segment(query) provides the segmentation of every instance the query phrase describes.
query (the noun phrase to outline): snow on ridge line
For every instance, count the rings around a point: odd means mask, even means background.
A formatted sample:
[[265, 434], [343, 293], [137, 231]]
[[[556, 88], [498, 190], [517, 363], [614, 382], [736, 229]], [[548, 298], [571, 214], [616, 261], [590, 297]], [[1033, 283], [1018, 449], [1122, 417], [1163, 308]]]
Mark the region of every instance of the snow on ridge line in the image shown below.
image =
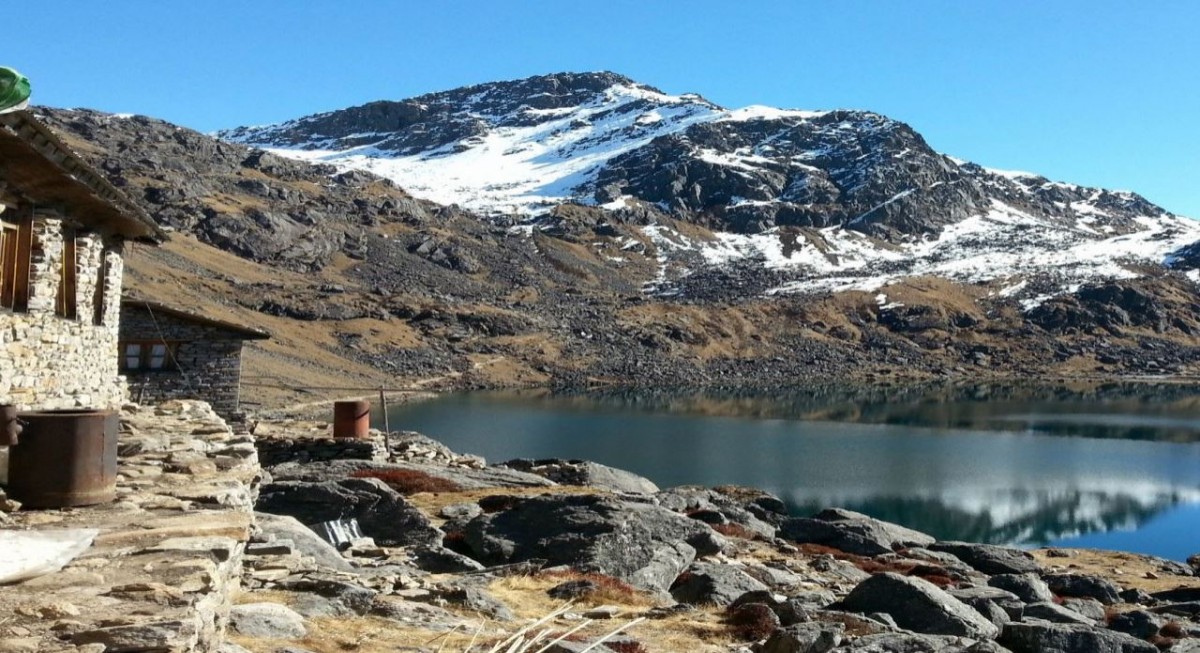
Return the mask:
[[[932, 276], [970, 283], [1003, 281], [1007, 284], [995, 294], [1019, 299], [1026, 311], [1059, 293], [1076, 291], [1082, 283], [1097, 279], [1129, 279], [1140, 275], [1127, 264], [1166, 262], [1172, 252], [1200, 239], [1200, 223], [1186, 218], [1139, 218], [1145, 230], [1110, 238], [1081, 228], [1072, 229], [995, 202], [992, 210], [948, 226], [936, 237], [882, 249], [862, 233], [840, 227], [815, 228], [820, 247], [811, 239], [798, 245], [785, 243], [784, 232], [777, 228], [758, 234], [715, 233], [715, 241], [692, 240], [680, 235], [667, 239], [661, 227], [655, 227], [655, 246], [669, 250], [678, 243], [673, 253], [696, 252], [707, 266], [723, 266], [746, 260], [759, 260], [765, 269], [792, 272], [799, 277], [766, 291], [767, 296], [824, 292], [859, 291], [874, 292], [891, 283], [914, 276]], [[1059, 291], [1033, 296], [1026, 285], [1031, 277], [1055, 279]], [[787, 237], [798, 238], [793, 231]]]

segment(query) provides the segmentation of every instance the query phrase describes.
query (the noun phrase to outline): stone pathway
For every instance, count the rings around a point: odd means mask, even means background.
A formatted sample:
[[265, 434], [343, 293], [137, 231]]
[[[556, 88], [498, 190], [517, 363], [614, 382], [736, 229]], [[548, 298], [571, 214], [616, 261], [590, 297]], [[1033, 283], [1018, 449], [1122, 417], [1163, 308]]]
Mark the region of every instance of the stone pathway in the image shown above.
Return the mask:
[[122, 415], [117, 499], [109, 504], [83, 508], [14, 512], [5, 528], [44, 530], [68, 528], [89, 528], [101, 531], [90, 548], [59, 572], [0, 588], [0, 653], [46, 652], [213, 651], [221, 644], [242, 569], [242, 556], [253, 527], [253, 506], [262, 474], [251, 435], [235, 433], [203, 402], [174, 401], [151, 408], [127, 408]]

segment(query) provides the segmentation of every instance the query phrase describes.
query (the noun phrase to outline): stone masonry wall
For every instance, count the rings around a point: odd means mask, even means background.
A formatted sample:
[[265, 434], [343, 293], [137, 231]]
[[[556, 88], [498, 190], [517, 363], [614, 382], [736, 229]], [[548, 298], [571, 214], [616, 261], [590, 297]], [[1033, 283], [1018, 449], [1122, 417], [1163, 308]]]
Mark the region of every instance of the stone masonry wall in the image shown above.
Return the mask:
[[175, 359], [178, 369], [155, 371], [126, 371], [131, 394], [138, 402], [151, 403], [172, 399], [198, 399], [208, 402], [216, 412], [226, 419], [239, 419], [239, 405], [242, 340], [231, 337], [231, 332], [220, 327], [189, 322], [172, 315], [156, 313], [144, 307], [127, 304], [123, 310], [119, 332], [121, 341], [166, 342], [176, 344]]
[[[127, 387], [118, 370], [117, 347], [117, 323], [122, 273], [121, 242], [115, 239], [105, 243], [96, 235], [86, 235], [77, 240], [76, 284], [78, 319], [67, 319], [54, 315], [55, 301], [61, 279], [60, 267], [64, 250], [61, 219], [34, 216], [28, 308], [24, 313], [0, 308], [0, 404], [14, 404], [23, 410], [85, 407], [110, 408], [118, 406], [127, 399]], [[103, 270], [103, 324], [94, 326], [96, 286]]]

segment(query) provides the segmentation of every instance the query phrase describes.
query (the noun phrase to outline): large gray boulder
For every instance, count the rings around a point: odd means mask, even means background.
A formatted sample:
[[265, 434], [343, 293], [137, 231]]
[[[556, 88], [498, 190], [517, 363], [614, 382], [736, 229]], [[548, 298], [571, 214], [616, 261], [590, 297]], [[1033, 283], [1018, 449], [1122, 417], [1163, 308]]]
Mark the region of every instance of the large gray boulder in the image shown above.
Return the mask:
[[[1019, 597], [1011, 592], [995, 587], [966, 587], [962, 588], [947, 589], [947, 593], [974, 608], [998, 625], [1014, 620], [1019, 620], [1023, 617], [1025, 604]], [[1000, 619], [992, 617], [995, 609], [1001, 610], [1007, 618]]]
[[865, 614], [880, 612], [890, 615], [901, 628], [925, 634], [964, 636], [979, 639], [993, 639], [999, 632], [999, 628], [978, 612], [931, 583], [920, 578], [908, 577], [893, 573], [883, 573], [875, 575], [856, 586], [841, 603], [842, 609]]
[[1052, 601], [1054, 596], [1049, 587], [1040, 577], [1032, 573], [1023, 574], [1001, 574], [995, 575], [988, 579], [988, 586], [1005, 590], [1014, 594], [1026, 603], [1034, 603]]
[[731, 565], [697, 562], [688, 567], [677, 579], [670, 589], [671, 594], [679, 603], [696, 604], [709, 604], [721, 607], [726, 607], [748, 592], [766, 592], [768, 587]]
[[655, 495], [658, 505], [689, 516], [714, 526], [734, 523], [749, 532], [767, 539], [775, 538], [778, 523], [786, 519], [786, 509], [776, 497], [755, 489], [730, 486], [714, 489], [697, 486], [677, 486], [662, 490]]
[[291, 639], [303, 637], [307, 633], [302, 616], [285, 606], [273, 603], [253, 603], [234, 606], [231, 610], [229, 626], [233, 632], [247, 637], [260, 638], [286, 638]]
[[860, 637], [835, 650], [835, 653], [970, 653], [996, 650], [975, 648], [970, 641], [964, 641], [960, 638], [951, 636], [918, 634], [906, 632], [888, 632], [871, 634]]
[[513, 459], [498, 466], [540, 476], [561, 485], [587, 486], [620, 493], [652, 494], [660, 489], [651, 480], [628, 471], [585, 460], [543, 459], [536, 460], [524, 459]]
[[997, 641], [1015, 653], [1157, 653], [1159, 649], [1147, 642], [1119, 632], [1083, 625], [1054, 624], [1045, 622], [1031, 623], [1011, 623], [1005, 626]]
[[891, 552], [899, 548], [914, 547], [928, 547], [935, 542], [933, 537], [899, 525], [875, 519], [860, 513], [839, 509], [826, 509], [808, 518], [794, 518], [786, 520], [780, 525], [779, 536], [798, 543], [809, 543], [827, 546], [858, 555], [873, 556]]
[[335, 481], [312, 482], [298, 481], [277, 481], [266, 485], [262, 488], [257, 506], [258, 511], [291, 516], [306, 524], [315, 524], [326, 521], [352, 518], [357, 519], [363, 534], [386, 546], [427, 545], [441, 544], [443, 533], [432, 525], [422, 512], [412, 505], [400, 494], [377, 479], [363, 478], [346, 478]]
[[1119, 604], [1121, 588], [1101, 577], [1081, 574], [1046, 574], [1041, 576], [1052, 592], [1062, 597], [1091, 598], [1095, 599], [1106, 605]]
[[1019, 574], [1039, 571], [1040, 567], [1034, 557], [1027, 552], [1018, 549], [993, 545], [947, 541], [935, 543], [927, 548], [936, 551], [950, 553], [977, 570], [986, 574]]
[[759, 653], [826, 653], [837, 647], [841, 641], [845, 626], [839, 623], [828, 623], [808, 622], [780, 628], [770, 635], [759, 649]]
[[1024, 611], [1025, 618], [1034, 618], [1054, 623], [1088, 625], [1095, 625], [1094, 620], [1085, 617], [1069, 609], [1051, 602], [1041, 602], [1027, 605]]
[[278, 515], [261, 512], [255, 512], [255, 522], [264, 540], [290, 540], [301, 555], [311, 557], [320, 567], [338, 571], [350, 572], [354, 569], [337, 550], [313, 531], [293, 517], [286, 515]]
[[544, 559], [552, 565], [569, 565], [579, 570], [611, 575], [643, 589], [665, 592], [678, 575], [699, 555], [712, 555], [724, 547], [724, 539], [706, 525], [657, 506], [624, 501], [611, 497], [584, 495], [545, 495], [523, 499], [509, 498], [506, 502], [507, 509], [478, 516], [465, 525], [465, 542], [473, 557], [489, 565]]

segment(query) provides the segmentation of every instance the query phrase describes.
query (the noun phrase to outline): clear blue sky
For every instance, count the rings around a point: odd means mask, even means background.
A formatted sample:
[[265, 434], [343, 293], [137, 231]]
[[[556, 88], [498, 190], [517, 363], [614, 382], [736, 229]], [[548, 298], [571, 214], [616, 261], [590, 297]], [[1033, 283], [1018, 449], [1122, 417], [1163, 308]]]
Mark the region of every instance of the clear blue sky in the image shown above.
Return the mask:
[[16, 67], [32, 79], [35, 103], [152, 115], [203, 131], [246, 124], [263, 124], [379, 99], [397, 99], [468, 84], [561, 71], [614, 70], [672, 93], [697, 92], [722, 105], [768, 104], [792, 109], [862, 108], [877, 111], [912, 124], [939, 151], [994, 167], [1037, 171], [1055, 179], [1137, 191], [1175, 212], [1200, 218], [1200, 1], [1055, 0], [755, 1], [664, 0], [360, 1], [110, 1], [39, 0], [6, 3], [0, 64]]

